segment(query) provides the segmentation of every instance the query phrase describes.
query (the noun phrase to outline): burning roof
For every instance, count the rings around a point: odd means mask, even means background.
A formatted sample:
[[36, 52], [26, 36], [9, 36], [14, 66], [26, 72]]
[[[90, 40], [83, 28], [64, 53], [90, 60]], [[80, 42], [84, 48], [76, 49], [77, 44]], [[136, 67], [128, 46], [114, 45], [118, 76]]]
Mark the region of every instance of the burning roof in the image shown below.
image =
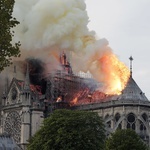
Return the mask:
[[[42, 89], [42, 87], [38, 85], [36, 85], [30, 84], [30, 88], [31, 92], [33, 92], [35, 94], [42, 95], [41, 87]], [[14, 80], [17, 86], [20, 90], [23, 90], [24, 84], [25, 82], [21, 80], [19, 80], [15, 78], [13, 80]], [[12, 82], [13, 82], [14, 81], [12, 81]]]

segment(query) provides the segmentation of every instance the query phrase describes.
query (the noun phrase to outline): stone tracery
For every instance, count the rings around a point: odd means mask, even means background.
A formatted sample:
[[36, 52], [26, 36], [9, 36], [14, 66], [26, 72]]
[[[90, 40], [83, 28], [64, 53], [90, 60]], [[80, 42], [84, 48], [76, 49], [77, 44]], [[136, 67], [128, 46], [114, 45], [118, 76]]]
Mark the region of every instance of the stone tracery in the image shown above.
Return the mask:
[[4, 128], [4, 132], [11, 135], [13, 137], [17, 144], [18, 143], [20, 142], [21, 132], [21, 118], [18, 112], [16, 111], [15, 111], [8, 113], [8, 114], [6, 118]]

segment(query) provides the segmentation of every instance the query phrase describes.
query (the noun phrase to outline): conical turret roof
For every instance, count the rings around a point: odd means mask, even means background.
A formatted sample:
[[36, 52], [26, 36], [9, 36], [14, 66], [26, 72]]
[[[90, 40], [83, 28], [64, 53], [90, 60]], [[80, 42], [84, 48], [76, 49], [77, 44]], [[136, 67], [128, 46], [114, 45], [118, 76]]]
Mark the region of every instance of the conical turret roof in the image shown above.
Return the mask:
[[136, 101], [134, 100], [140, 101], [138, 100], [143, 101], [148, 101], [147, 97], [145, 95], [136, 83], [132, 77], [131, 75], [126, 86], [124, 90], [123, 90], [121, 95], [119, 95], [117, 99], [120, 100], [132, 100]]

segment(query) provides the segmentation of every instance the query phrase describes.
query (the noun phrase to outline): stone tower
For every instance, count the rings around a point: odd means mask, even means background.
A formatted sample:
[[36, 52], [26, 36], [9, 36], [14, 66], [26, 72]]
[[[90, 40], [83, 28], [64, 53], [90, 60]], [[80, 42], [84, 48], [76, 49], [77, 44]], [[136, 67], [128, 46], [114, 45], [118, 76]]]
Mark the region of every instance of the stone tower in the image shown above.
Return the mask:
[[27, 64], [27, 69], [25, 79], [24, 81], [13, 78], [10, 84], [8, 89], [3, 97], [2, 101], [1, 114], [1, 133], [10, 135], [19, 146], [21, 149], [25, 150], [28, 142], [28, 140], [36, 131], [40, 127], [41, 123], [43, 120], [43, 114], [42, 105], [39, 104], [39, 95], [37, 91], [36, 86], [34, 88], [34, 86], [30, 84], [29, 75], [29, 68]]

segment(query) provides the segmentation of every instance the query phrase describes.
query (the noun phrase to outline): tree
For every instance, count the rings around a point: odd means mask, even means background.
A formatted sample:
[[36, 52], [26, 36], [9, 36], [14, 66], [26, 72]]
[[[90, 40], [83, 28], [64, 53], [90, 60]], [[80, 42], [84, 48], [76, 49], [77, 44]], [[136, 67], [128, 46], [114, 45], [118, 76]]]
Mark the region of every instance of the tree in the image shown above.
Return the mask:
[[79, 111], [75, 110], [76, 111], [62, 109], [64, 110], [55, 110], [49, 117], [45, 119], [43, 125], [39, 131], [29, 140], [28, 150], [83, 150], [99, 150], [103, 149], [105, 140], [105, 131], [103, 123], [101, 119], [96, 112]]
[[10, 29], [14, 27], [19, 23], [16, 19], [12, 17], [13, 8], [14, 4], [14, 0], [0, 0], [0, 8], [1, 6], [0, 13], [0, 71], [1, 71], [5, 68], [3, 67], [9, 66], [12, 62], [11, 56], [12, 57], [16, 57], [20, 56], [20, 52], [19, 48], [20, 44], [19, 42], [12, 45], [12, 43], [11, 43], [14, 32]]
[[116, 130], [116, 132], [111, 135], [106, 141], [106, 150], [148, 150], [148, 147], [147, 146], [136, 133], [134, 130], [128, 129], [124, 129], [120, 130]]

